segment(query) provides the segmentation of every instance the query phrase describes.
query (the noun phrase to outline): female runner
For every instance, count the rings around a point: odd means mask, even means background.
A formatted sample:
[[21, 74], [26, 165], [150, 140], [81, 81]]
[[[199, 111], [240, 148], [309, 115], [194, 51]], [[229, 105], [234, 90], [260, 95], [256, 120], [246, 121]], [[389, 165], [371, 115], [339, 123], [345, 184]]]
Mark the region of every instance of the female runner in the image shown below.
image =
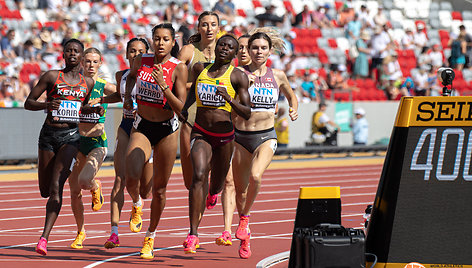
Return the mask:
[[[48, 198], [46, 209], [46, 216], [44, 228], [36, 248], [36, 252], [42, 255], [47, 255], [47, 240], [62, 206], [63, 188], [70, 173], [70, 168], [77, 153], [78, 149], [79, 136], [77, 123], [79, 122], [79, 111], [82, 105], [86, 103], [88, 97], [94, 85], [93, 78], [84, 77], [80, 72], [82, 55], [84, 48], [83, 43], [76, 39], [71, 39], [64, 44], [63, 55], [65, 62], [65, 68], [61, 70], [51, 70], [42, 75], [35, 87], [31, 91], [24, 104], [25, 109], [35, 111], [47, 109], [47, 116], [41, 130], [38, 143], [38, 178], [41, 197]], [[84, 106], [81, 112], [98, 112], [99, 109]], [[45, 102], [37, 101], [44, 91], [48, 94]]]
[[[235, 189], [233, 177], [232, 169], [231, 166], [226, 177], [225, 186], [221, 195], [222, 201], [223, 212], [224, 220], [224, 230], [221, 236], [216, 239], [216, 244], [221, 245], [228, 246], [232, 246], [231, 232], [231, 228], [233, 217], [234, 212], [236, 208], [235, 195]], [[248, 53], [248, 41], [251, 35], [245, 34], [238, 38], [239, 48], [237, 57], [238, 61], [238, 66], [243, 66], [247, 65], [252, 61]], [[232, 118], [237, 115], [232, 112]]]
[[[105, 113], [102, 117], [95, 113], [80, 115], [79, 131], [80, 137], [79, 146], [79, 150], [76, 161], [72, 170], [69, 180], [71, 199], [71, 205], [78, 229], [77, 235], [70, 247], [78, 249], [83, 248], [83, 242], [86, 236], [84, 222], [84, 208], [82, 200], [82, 189], [91, 191], [92, 197], [92, 210], [97, 211], [101, 208], [104, 202], [102, 191], [101, 182], [94, 178], [102, 164], [107, 154], [107, 148], [108, 144], [104, 126], [107, 104], [102, 104]], [[109, 95], [116, 92], [116, 86], [107, 82], [98, 76], [99, 69], [102, 64], [102, 53], [97, 49], [92, 47], [85, 50], [83, 54], [83, 60], [84, 76], [93, 78], [95, 84], [90, 96], [90, 101], [102, 98], [104, 94]]]
[[277, 50], [283, 49], [283, 42], [276, 31], [270, 28], [257, 28], [248, 41], [249, 53], [252, 63], [243, 67], [250, 80], [251, 85], [248, 90], [252, 100], [251, 113], [249, 120], [239, 117], [235, 117], [235, 151], [232, 163], [233, 174], [236, 192], [236, 203], [240, 216], [239, 225], [235, 237], [241, 240], [239, 254], [240, 258], [249, 258], [251, 254], [249, 243], [250, 238], [249, 223], [250, 210], [260, 189], [262, 175], [270, 163], [277, 146], [276, 134], [274, 128], [275, 110], [277, 103], [279, 92], [283, 93], [287, 99], [290, 107], [289, 114], [292, 121], [298, 119], [298, 102], [285, 74], [282, 70], [273, 69], [266, 66], [267, 60], [273, 48]]
[[[231, 63], [237, 53], [239, 45], [235, 37], [231, 35], [224, 35], [217, 42], [215, 50], [215, 64], [206, 64], [198, 63], [193, 68], [194, 79], [189, 96], [185, 104], [182, 114], [185, 118], [188, 108], [197, 100], [197, 110], [195, 122], [191, 135], [191, 156], [193, 168], [192, 186], [189, 193], [189, 205], [190, 231], [184, 243], [184, 253], [196, 253], [199, 243], [197, 230], [205, 208], [205, 197], [208, 192], [208, 176], [211, 169], [211, 185], [210, 194], [215, 195], [222, 190], [225, 179], [229, 169], [231, 156], [233, 151], [234, 128], [231, 119], [231, 110], [234, 109], [242, 118], [250, 118], [250, 102], [247, 90], [248, 84], [248, 78], [242, 71], [233, 67]], [[239, 96], [240, 102], [234, 101], [235, 95]]]
[[[110, 199], [110, 210], [111, 234], [103, 246], [108, 249], [114, 248], [120, 246], [118, 227], [121, 213], [124, 203], [124, 190], [126, 183], [125, 179], [126, 157], [126, 152], [130, 138], [132, 127], [136, 113], [137, 104], [136, 103], [136, 86], [131, 91], [131, 96], [133, 103], [133, 109], [129, 110], [123, 108], [123, 117], [117, 132], [117, 136], [114, 157], [115, 179]], [[145, 164], [139, 183], [139, 194], [142, 199], [147, 199], [151, 191], [153, 170], [152, 157], [152, 153], [149, 159]], [[108, 103], [112, 103], [124, 101], [126, 81], [131, 69], [118, 71], [115, 76], [118, 88], [116, 93], [105, 97], [101, 102]], [[132, 62], [138, 55], [148, 53], [149, 45], [145, 39], [141, 38], [133, 38], [127, 42], [126, 54], [130, 67]]]
[[[179, 53], [178, 58], [188, 66], [188, 78], [187, 89], [190, 89], [191, 84], [194, 79], [192, 72], [192, 67], [199, 62], [213, 62], [215, 58], [215, 54], [214, 54], [217, 37], [219, 30], [219, 19], [218, 14], [210, 11], [204, 11], [198, 18], [198, 23], [197, 27], [198, 33], [190, 37], [187, 45], [184, 46]], [[195, 118], [196, 106], [194, 105], [187, 110], [189, 114], [187, 121], [191, 124], [182, 124], [180, 131], [180, 156], [185, 187], [190, 190], [192, 183], [192, 163], [190, 157], [190, 135]], [[216, 204], [216, 196], [212, 196], [210, 201], [209, 208], [213, 208]]]
[[131, 97], [132, 88], [136, 85], [137, 102], [138, 106], [137, 113], [126, 154], [126, 179], [127, 189], [133, 200], [133, 208], [129, 225], [132, 231], [138, 232], [142, 226], [142, 205], [139, 196], [138, 182], [141, 177], [144, 165], [154, 148], [154, 160], [151, 211], [150, 224], [145, 237], [143, 247], [140, 252], [141, 258], [150, 259], [154, 258], [153, 249], [155, 231], [166, 202], [166, 187], [175, 161], [177, 150], [177, 131], [179, 123], [174, 111], [180, 112], [184, 104], [186, 93], [187, 71], [185, 64], [171, 55], [171, 50], [176, 50], [175, 31], [170, 23], [156, 25], [152, 31], [154, 54], [143, 54], [136, 57], [133, 61], [131, 69], [127, 79], [124, 105], [126, 109], [132, 109], [133, 105]]

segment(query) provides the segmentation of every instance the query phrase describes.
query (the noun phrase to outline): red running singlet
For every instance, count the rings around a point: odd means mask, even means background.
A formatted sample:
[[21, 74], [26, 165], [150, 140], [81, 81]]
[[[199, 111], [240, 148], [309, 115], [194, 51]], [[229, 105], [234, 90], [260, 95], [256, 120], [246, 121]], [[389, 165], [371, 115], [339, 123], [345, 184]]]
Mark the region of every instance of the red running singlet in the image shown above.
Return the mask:
[[[138, 71], [136, 85], [136, 97], [138, 105], [140, 104], [145, 105], [162, 108], [165, 108], [167, 101], [162, 90], [154, 80], [151, 75], [152, 71], [154, 68], [154, 54], [142, 54], [142, 62], [141, 66]], [[162, 65], [164, 79], [169, 88], [168, 90], [173, 90], [172, 75], [176, 67], [181, 61], [173, 57], [171, 57], [168, 61], [163, 64]]]

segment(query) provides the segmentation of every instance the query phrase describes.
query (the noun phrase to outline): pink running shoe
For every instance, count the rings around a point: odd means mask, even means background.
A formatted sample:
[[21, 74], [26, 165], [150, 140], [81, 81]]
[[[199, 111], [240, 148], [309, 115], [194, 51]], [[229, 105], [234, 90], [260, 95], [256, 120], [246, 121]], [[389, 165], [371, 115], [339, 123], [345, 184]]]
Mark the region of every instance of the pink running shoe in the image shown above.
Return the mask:
[[107, 240], [104, 245], [105, 248], [110, 249], [118, 247], [120, 244], [119, 239], [117, 234], [113, 233], [112, 233], [110, 237]]
[[231, 246], [232, 244], [232, 240], [231, 235], [228, 231], [224, 231], [221, 236], [216, 239], [216, 244], [222, 246]]
[[241, 240], [239, 251], [239, 254], [240, 258], [244, 259], [248, 259], [251, 255], [252, 253], [250, 247], [250, 234], [247, 239], [243, 240]]
[[207, 195], [206, 202], [206, 208], [208, 209], [212, 209], [216, 206], [218, 198], [218, 194], [212, 195], [210, 193]]
[[191, 253], [195, 254], [196, 253], [196, 249], [200, 247], [199, 244], [199, 239], [197, 236], [189, 234], [183, 244], [184, 246], [184, 252], [187, 254]]
[[39, 254], [43, 255], [47, 255], [47, 240], [43, 237], [41, 237], [36, 247], [36, 252]]
[[249, 224], [249, 216], [241, 216], [240, 219], [238, 227], [235, 235], [237, 239], [244, 240], [248, 239], [249, 235], [250, 235]]

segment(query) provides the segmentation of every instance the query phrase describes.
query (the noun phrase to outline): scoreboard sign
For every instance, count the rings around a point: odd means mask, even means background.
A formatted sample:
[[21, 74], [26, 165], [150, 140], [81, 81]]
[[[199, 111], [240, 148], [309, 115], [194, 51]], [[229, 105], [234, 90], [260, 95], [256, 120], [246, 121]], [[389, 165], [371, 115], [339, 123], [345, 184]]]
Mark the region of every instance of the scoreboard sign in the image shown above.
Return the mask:
[[411, 262], [418, 262], [427, 267], [472, 267], [472, 132], [472, 97], [404, 97], [400, 104], [377, 192], [366, 241], [366, 252], [375, 254], [379, 259], [375, 267], [402, 267]]

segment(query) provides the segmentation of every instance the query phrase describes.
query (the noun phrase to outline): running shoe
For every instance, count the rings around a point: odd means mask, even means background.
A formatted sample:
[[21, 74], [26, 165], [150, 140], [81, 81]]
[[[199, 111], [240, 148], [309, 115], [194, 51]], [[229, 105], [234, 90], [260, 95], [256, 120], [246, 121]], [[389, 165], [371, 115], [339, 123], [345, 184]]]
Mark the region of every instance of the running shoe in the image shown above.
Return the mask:
[[71, 248], [80, 249], [84, 248], [83, 247], [83, 241], [85, 240], [86, 236], [85, 232], [78, 232], [76, 237], [74, 241], [71, 245]]
[[240, 219], [238, 227], [235, 235], [237, 239], [243, 240], [247, 239], [250, 234], [249, 225], [249, 216], [241, 216]]
[[250, 234], [247, 239], [241, 240], [240, 244], [239, 253], [240, 258], [244, 259], [248, 259], [251, 255], [252, 253], [250, 247]]
[[231, 235], [228, 231], [224, 231], [221, 236], [216, 239], [216, 244], [222, 246], [231, 246], [232, 244], [232, 240]]
[[107, 240], [104, 245], [105, 248], [110, 249], [117, 247], [120, 245], [119, 239], [117, 234], [113, 233], [112, 233], [110, 237]]
[[140, 257], [144, 259], [152, 259], [154, 258], [153, 247], [154, 243], [154, 239], [150, 237], [145, 237], [143, 244], [143, 246], [140, 252]]
[[102, 206], [104, 202], [104, 198], [102, 192], [102, 187], [101, 182], [100, 180], [96, 180], [97, 189], [95, 190], [91, 190], [92, 198], [92, 210], [95, 211], [99, 211]]
[[47, 255], [47, 240], [43, 237], [41, 237], [36, 247], [36, 252], [42, 255]]
[[191, 253], [195, 254], [197, 249], [200, 247], [199, 244], [199, 239], [197, 236], [189, 234], [183, 244], [184, 246], [184, 251], [186, 254]]
[[206, 202], [206, 208], [208, 209], [212, 209], [216, 206], [218, 197], [218, 194], [212, 195], [210, 193], [207, 195]]
[[134, 232], [138, 232], [141, 230], [142, 226], [142, 220], [141, 216], [143, 215], [142, 208], [142, 206], [136, 207], [137, 206], [133, 206], [129, 222], [129, 226], [131, 231]]

